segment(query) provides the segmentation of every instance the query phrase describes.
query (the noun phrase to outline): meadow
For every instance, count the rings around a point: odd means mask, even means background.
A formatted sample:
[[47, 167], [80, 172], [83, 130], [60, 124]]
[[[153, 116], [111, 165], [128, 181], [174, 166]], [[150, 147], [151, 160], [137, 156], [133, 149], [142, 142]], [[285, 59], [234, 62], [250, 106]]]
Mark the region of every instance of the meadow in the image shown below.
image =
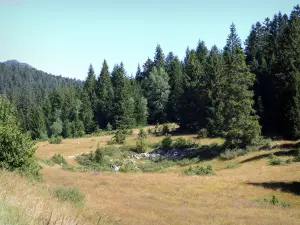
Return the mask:
[[[101, 223], [124, 224], [300, 224], [300, 204], [299, 189], [300, 163], [296, 162], [280, 165], [269, 165], [270, 157], [272, 153], [283, 161], [292, 158], [295, 152], [293, 147], [297, 142], [278, 140], [271, 143], [274, 147], [267, 150], [257, 150], [230, 160], [222, 160], [218, 157], [200, 160], [192, 165], [179, 165], [173, 164], [156, 172], [130, 172], [126, 173], [109, 171], [90, 171], [84, 172], [70, 171], [63, 169], [61, 165], [49, 165], [44, 162], [42, 172], [45, 184], [50, 188], [73, 187], [81, 191], [85, 197], [82, 212], [97, 212], [104, 217], [97, 222]], [[107, 136], [97, 136], [75, 139], [67, 139], [56, 145], [43, 142], [38, 143], [36, 155], [39, 159], [48, 160], [55, 154], [61, 154], [70, 165], [78, 166], [74, 156], [96, 150], [98, 146], [102, 147], [107, 145], [107, 141], [111, 139], [112, 135]], [[184, 169], [198, 165], [203, 166], [212, 165], [214, 175], [202, 176], [188, 176], [183, 173]], [[195, 141], [200, 145], [221, 144], [223, 139], [198, 139], [196, 134], [177, 135], [171, 137], [175, 139], [181, 137]], [[139, 134], [136, 128], [126, 140], [124, 145], [134, 145]], [[149, 146], [162, 140], [165, 136], [148, 135], [147, 141]], [[91, 216], [86, 218], [83, 224], [94, 223], [96, 219]]]

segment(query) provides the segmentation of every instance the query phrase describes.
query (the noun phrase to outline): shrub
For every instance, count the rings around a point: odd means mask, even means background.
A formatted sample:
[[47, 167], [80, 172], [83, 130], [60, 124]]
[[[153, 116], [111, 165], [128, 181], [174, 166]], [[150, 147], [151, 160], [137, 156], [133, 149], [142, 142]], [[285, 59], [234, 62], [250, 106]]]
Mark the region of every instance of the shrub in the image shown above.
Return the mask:
[[161, 144], [162, 142], [162, 148], [165, 149], [170, 149], [172, 146], [172, 140], [170, 135], [168, 135], [162, 140]]
[[146, 132], [142, 129], [139, 130], [138, 138], [146, 139], [147, 137], [147, 132]]
[[231, 164], [227, 164], [227, 169], [231, 169], [236, 168], [240, 166], [239, 164], [233, 164], [229, 163]]
[[106, 127], [107, 132], [108, 131], [112, 131], [112, 129], [113, 129], [111, 124], [109, 122]]
[[104, 154], [102, 150], [98, 147], [95, 152], [94, 155], [94, 161], [99, 164], [103, 164], [104, 158]]
[[60, 201], [64, 201], [69, 202], [76, 205], [77, 206], [82, 206], [84, 198], [84, 194], [80, 192], [77, 188], [71, 187], [63, 187], [55, 189], [55, 195]]
[[122, 144], [124, 143], [127, 136], [128, 135], [130, 134], [130, 131], [122, 130], [117, 130], [117, 131], [110, 141], [106, 142], [110, 145], [115, 144]]
[[208, 134], [208, 130], [204, 128], [200, 130], [199, 129], [197, 136], [197, 138], [207, 138]]
[[165, 135], [163, 134], [168, 134], [170, 131], [169, 126], [166, 124], [164, 124], [162, 130], [162, 134]]
[[36, 149], [35, 145], [28, 133], [24, 133], [17, 122], [16, 116], [16, 111], [10, 103], [4, 99], [4, 101], [0, 96], [0, 169], [6, 169], [10, 171], [16, 171], [24, 175], [39, 178], [40, 176], [39, 172], [40, 168], [35, 159], [34, 154]]
[[184, 169], [183, 172], [186, 175], [190, 176], [195, 175], [202, 176], [209, 175], [213, 175], [214, 173], [211, 165], [206, 166], [208, 167], [199, 166], [193, 167], [189, 167], [188, 169]]
[[220, 154], [220, 158], [224, 160], [230, 160], [242, 155], [244, 155], [246, 153], [245, 150], [241, 149], [228, 149], [226, 150], [222, 153]]
[[147, 151], [147, 143], [145, 139], [141, 138], [142, 139], [138, 139], [136, 143], [136, 152], [139, 153], [143, 153]]
[[51, 159], [54, 163], [61, 165], [61, 164], [63, 165], [67, 165], [67, 162], [63, 156], [59, 154], [56, 154], [52, 156]]
[[49, 141], [50, 144], [58, 144], [62, 143], [62, 137], [60, 136], [52, 136]]
[[275, 156], [274, 154], [270, 154], [269, 157], [269, 165], [280, 165], [284, 163], [284, 161], [280, 159], [280, 158]]
[[290, 207], [292, 205], [288, 202], [285, 202], [280, 200], [277, 196], [272, 196], [272, 198], [270, 199], [265, 198], [262, 202], [261, 200], [257, 200], [254, 202], [263, 203], [270, 204], [276, 206], [286, 207]]
[[296, 162], [300, 162], [300, 149], [297, 149], [295, 157], [293, 161]]
[[189, 139], [186, 139], [181, 137], [179, 138], [178, 138], [174, 141], [173, 146], [173, 148], [180, 149], [195, 147], [199, 146], [198, 145], [198, 144]]

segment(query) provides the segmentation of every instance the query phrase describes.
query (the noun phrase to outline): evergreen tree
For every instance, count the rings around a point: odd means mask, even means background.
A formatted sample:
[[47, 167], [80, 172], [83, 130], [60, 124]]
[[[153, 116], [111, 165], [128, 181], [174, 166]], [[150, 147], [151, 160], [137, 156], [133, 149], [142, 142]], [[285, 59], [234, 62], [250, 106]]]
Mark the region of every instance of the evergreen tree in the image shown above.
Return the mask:
[[165, 57], [162, 49], [160, 45], [158, 44], [155, 51], [154, 62], [154, 66], [159, 69], [160, 68], [165, 68]]
[[83, 91], [81, 99], [82, 99], [81, 115], [81, 119], [84, 124], [85, 129], [85, 133], [89, 134], [93, 133], [96, 129], [96, 125], [94, 119], [94, 114], [90, 100], [87, 93], [84, 91]]
[[227, 43], [224, 49], [226, 84], [225, 92], [226, 96], [225, 102], [224, 113], [225, 120], [224, 120], [226, 132], [226, 141], [225, 145], [231, 148], [244, 148], [255, 144], [259, 137], [261, 128], [258, 122], [258, 118], [255, 114], [255, 110], [253, 108], [254, 101], [253, 100], [253, 92], [252, 90], [255, 78], [254, 74], [250, 73], [245, 61], [245, 57], [240, 45], [240, 40], [236, 32], [234, 24], [232, 24], [230, 28], [230, 33], [227, 40]]
[[113, 95], [114, 97], [113, 89], [107, 63], [104, 59], [101, 72], [97, 82], [97, 88], [98, 104], [97, 117], [100, 128], [106, 128], [107, 124], [112, 122], [112, 115]]
[[95, 107], [96, 103], [96, 78], [94, 70], [92, 65], [90, 64], [88, 72], [88, 75], [84, 83], [83, 89], [88, 95], [91, 102], [93, 108]]
[[114, 90], [113, 114], [113, 123], [114, 127], [118, 129], [121, 128], [130, 128], [134, 126], [136, 122], [135, 123], [134, 112], [134, 100], [132, 96], [131, 97], [130, 88], [131, 90], [130, 84], [126, 78], [125, 75], [125, 70], [122, 62], [120, 65], [116, 65], [113, 70], [112, 75], [112, 79]]
[[158, 122], [161, 123], [166, 122], [166, 109], [170, 92], [169, 77], [165, 70], [162, 67], [158, 68], [154, 67], [153, 71], [151, 71], [148, 79], [147, 80], [147, 97], [148, 101], [149, 117], [149, 121], [150, 123], [154, 123]]
[[47, 138], [47, 133], [46, 129], [45, 116], [44, 116], [42, 108], [38, 106], [30, 108], [30, 111], [28, 119], [28, 130], [30, 130], [31, 136], [34, 140], [35, 139]]

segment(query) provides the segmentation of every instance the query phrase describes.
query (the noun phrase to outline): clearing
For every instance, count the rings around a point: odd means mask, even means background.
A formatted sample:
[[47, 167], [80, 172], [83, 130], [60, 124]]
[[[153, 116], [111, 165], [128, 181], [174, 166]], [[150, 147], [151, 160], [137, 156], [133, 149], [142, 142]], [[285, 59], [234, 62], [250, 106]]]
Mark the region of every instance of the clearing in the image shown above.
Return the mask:
[[[128, 173], [112, 172], [75, 172], [63, 170], [59, 165], [53, 167], [45, 165], [42, 171], [46, 183], [52, 187], [70, 186], [76, 187], [85, 194], [85, 206], [92, 210], [98, 210], [108, 216], [113, 223], [120, 224], [300, 224], [300, 185], [299, 181], [300, 173], [300, 163], [296, 162], [285, 165], [272, 166], [268, 164], [268, 154], [274, 153], [283, 159], [287, 159], [291, 157], [290, 145], [294, 142], [276, 141], [281, 147], [253, 152], [228, 161], [223, 161], [218, 158], [207, 161], [201, 161], [197, 165], [212, 165], [215, 175], [209, 176], [186, 176], [182, 174], [183, 167], [176, 165], [155, 173], [132, 172]], [[39, 143], [36, 153], [37, 158], [49, 159], [56, 153], [64, 156], [70, 164], [76, 165], [76, 162], [72, 156], [93, 151], [99, 146], [105, 146], [111, 136], [83, 138], [63, 140], [62, 144], [52, 145], [45, 142]], [[201, 144], [221, 143], [222, 139], [197, 139], [195, 134], [181, 136], [191, 139]], [[290, 203], [291, 207], [285, 207], [264, 203], [264, 198], [271, 199], [274, 195], [282, 201]], [[125, 142], [131, 146], [135, 143], [138, 131], [134, 130], [132, 135]], [[148, 140], [149, 144], [156, 143], [162, 140], [163, 136], [158, 137], [149, 135]], [[231, 169], [229, 164], [238, 166]]]

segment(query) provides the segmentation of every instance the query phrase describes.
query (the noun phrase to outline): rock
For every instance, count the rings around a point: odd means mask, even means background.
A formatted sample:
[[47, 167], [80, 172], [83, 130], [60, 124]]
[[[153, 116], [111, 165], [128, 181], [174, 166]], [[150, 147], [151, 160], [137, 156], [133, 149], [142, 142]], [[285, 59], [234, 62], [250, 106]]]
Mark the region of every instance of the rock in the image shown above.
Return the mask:
[[121, 166], [119, 166], [113, 165], [113, 168], [115, 172], [118, 172]]

